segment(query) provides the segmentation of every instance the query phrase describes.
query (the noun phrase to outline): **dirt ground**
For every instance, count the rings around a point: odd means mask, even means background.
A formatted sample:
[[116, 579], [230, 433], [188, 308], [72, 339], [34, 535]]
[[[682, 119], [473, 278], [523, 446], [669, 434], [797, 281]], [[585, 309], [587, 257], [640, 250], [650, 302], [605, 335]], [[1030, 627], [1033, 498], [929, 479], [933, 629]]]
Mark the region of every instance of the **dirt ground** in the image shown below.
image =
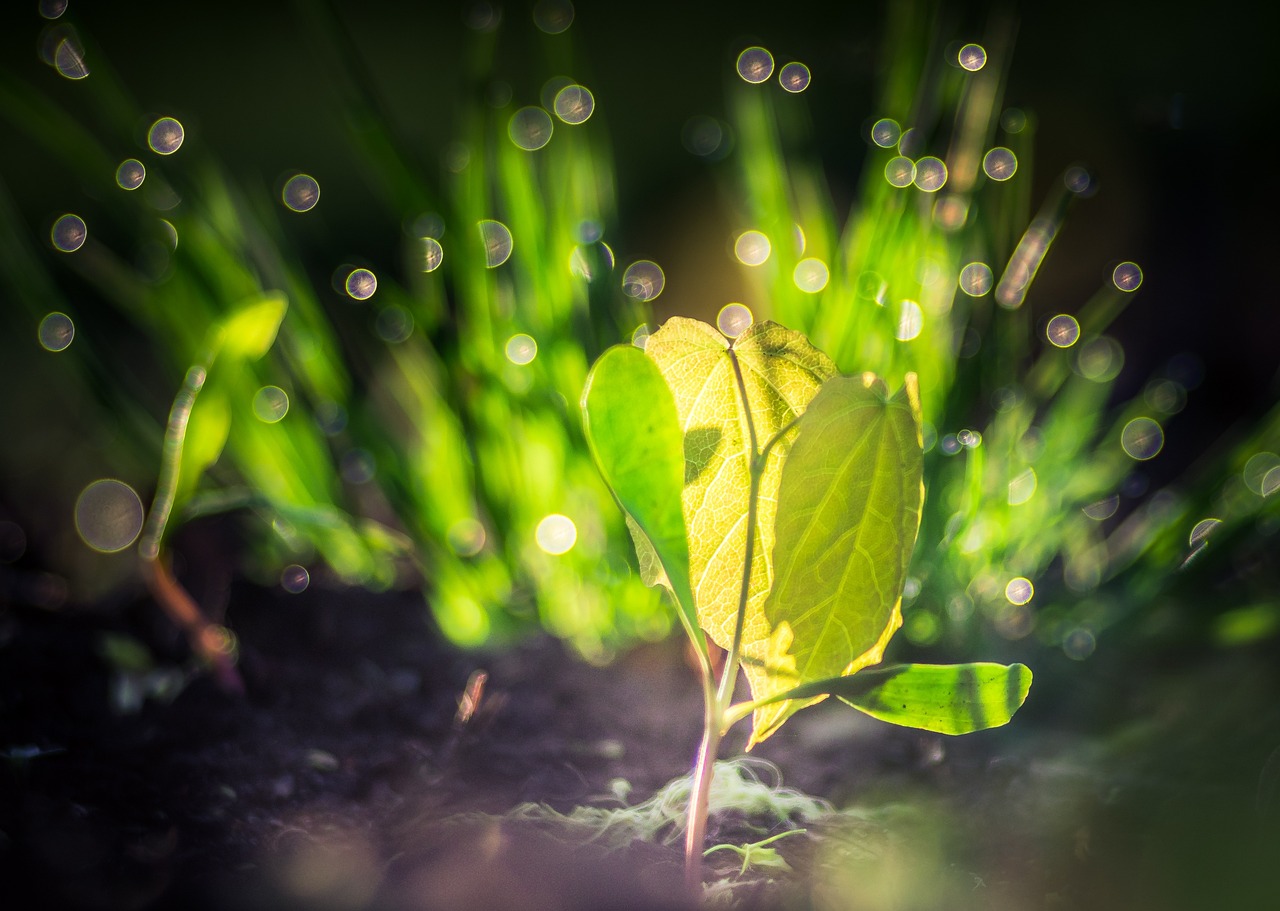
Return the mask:
[[[107, 618], [0, 604], [0, 905], [4, 908], [631, 909], [696, 907], [682, 889], [678, 826], [672, 822], [636, 840], [555, 815], [581, 807], [634, 809], [689, 769], [699, 731], [700, 698], [678, 642], [639, 647], [608, 668], [587, 667], [549, 638], [500, 654], [460, 653], [433, 634], [419, 596], [312, 589], [298, 597], [237, 586], [227, 620], [239, 637], [247, 696], [227, 696], [203, 676], [126, 714], [120, 676], [103, 657], [104, 635], [126, 632], [168, 662], [182, 659], [182, 645], [145, 601]], [[1010, 727], [960, 738], [935, 737], [880, 724], [836, 703], [806, 710], [752, 754], [745, 781], [796, 789], [773, 792], [774, 815], [751, 804], [712, 816], [708, 844], [744, 845], [800, 826], [744, 866], [737, 851], [710, 854], [704, 905], [715, 907], [846, 909], [1271, 909], [1280, 892], [1280, 670], [1271, 649], [1118, 657], [1104, 647], [1087, 663], [1042, 657], [1027, 708]], [[489, 675], [478, 709], [465, 725], [456, 723], [458, 699], [477, 670]], [[721, 756], [740, 754], [742, 734], [736, 731]]]

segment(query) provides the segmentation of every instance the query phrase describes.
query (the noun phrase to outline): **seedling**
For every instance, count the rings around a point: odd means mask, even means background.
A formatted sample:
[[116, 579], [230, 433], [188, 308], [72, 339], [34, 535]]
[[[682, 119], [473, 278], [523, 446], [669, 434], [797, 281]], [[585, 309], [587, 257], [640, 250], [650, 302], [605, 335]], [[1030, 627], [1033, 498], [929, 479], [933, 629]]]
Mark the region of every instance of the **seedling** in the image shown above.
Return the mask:
[[[582, 400], [586, 434], [597, 464], [627, 516], [645, 582], [669, 590], [698, 659], [704, 700], [704, 728], [689, 799], [685, 844], [686, 878], [692, 890], [700, 886], [709, 788], [720, 740], [731, 726], [751, 715], [750, 748], [773, 734], [793, 713], [833, 695], [877, 719], [940, 733], [960, 734], [1006, 724], [1025, 699], [1032, 673], [1019, 664], [891, 665], [874, 669], [901, 621], [901, 595], [919, 526], [923, 497], [921, 415], [916, 377], [908, 373], [903, 388], [890, 397], [885, 382], [873, 374], [846, 376], [801, 334], [771, 322], [756, 323], [732, 341], [704, 322], [675, 317], [648, 338], [644, 349], [621, 345], [604, 352], [590, 372]], [[740, 668], [746, 675], [752, 697], [746, 702], [732, 702]], [[709, 640], [727, 653], [717, 678]]]

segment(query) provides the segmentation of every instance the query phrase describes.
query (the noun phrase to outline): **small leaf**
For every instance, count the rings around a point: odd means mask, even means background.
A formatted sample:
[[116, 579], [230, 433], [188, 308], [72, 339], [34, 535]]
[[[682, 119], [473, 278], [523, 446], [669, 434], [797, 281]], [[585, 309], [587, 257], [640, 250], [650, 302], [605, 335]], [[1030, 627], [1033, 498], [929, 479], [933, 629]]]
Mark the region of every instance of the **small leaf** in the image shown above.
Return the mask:
[[[808, 682], [853, 673], [882, 660], [885, 646], [901, 624], [900, 599], [919, 527], [923, 496], [919, 406], [915, 375], [909, 373], [899, 394], [888, 399], [883, 382], [871, 373], [858, 377], [832, 377], [809, 404], [782, 471], [778, 498], [773, 586], [764, 605], [770, 636], [744, 645], [745, 666], [756, 701]], [[756, 711], [750, 746], [762, 741], [808, 702], [781, 702]]]
[[689, 579], [689, 555], [681, 495], [685, 471], [682, 438], [673, 396], [657, 367], [639, 348], [621, 344], [606, 351], [591, 369], [583, 392], [582, 407], [586, 437], [599, 468], [628, 517], [646, 584], [663, 584], [673, 593], [687, 630], [696, 644], [705, 651], [705, 644], [696, 617]]
[[215, 351], [224, 356], [256, 360], [264, 356], [273, 344], [287, 309], [287, 300], [281, 293], [269, 293], [242, 306], [223, 321], [218, 331]]
[[[871, 716], [893, 724], [952, 735], [964, 734], [1007, 724], [1024, 702], [1032, 681], [1032, 672], [1022, 664], [971, 663], [955, 665], [904, 664], [866, 670], [853, 675], [812, 682], [776, 696], [774, 700], [795, 700], [832, 695]], [[743, 715], [751, 706], [747, 705], [731, 709], [730, 718]]]

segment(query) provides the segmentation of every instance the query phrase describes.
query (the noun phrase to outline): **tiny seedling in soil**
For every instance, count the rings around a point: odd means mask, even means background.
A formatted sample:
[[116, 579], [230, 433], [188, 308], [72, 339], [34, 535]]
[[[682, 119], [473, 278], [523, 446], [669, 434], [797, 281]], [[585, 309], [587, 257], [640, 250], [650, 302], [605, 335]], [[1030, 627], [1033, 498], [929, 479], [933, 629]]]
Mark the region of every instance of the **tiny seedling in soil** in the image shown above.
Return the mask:
[[[876, 375], [840, 376], [831, 360], [797, 332], [763, 321], [731, 340], [701, 321], [672, 317], [643, 347], [617, 346], [606, 351], [591, 369], [582, 400], [586, 434], [597, 464], [627, 516], [645, 582], [669, 590], [698, 658], [706, 720], [690, 793], [685, 842], [686, 876], [691, 890], [700, 887], [708, 795], [720, 740], [735, 723], [752, 716], [748, 749], [773, 734], [792, 714], [831, 695], [883, 721], [946, 734], [960, 734], [1006, 724], [1024, 701], [1032, 673], [1022, 664], [880, 665], [888, 642], [901, 624], [901, 596], [920, 522], [924, 494], [920, 405], [915, 375], [893, 396]], [[740, 667], [750, 683], [750, 701], [732, 702]], [[708, 639], [728, 653], [717, 676]]]

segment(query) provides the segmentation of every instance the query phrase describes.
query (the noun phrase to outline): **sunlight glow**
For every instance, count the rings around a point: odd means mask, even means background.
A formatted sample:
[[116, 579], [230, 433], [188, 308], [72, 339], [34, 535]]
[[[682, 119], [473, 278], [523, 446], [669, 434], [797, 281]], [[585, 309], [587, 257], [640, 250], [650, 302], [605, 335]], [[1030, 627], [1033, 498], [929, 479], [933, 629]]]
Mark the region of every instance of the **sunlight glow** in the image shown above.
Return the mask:
[[434, 237], [426, 236], [418, 239], [418, 263], [420, 271], [428, 273], [436, 270], [442, 264], [444, 253], [442, 245]]
[[895, 330], [895, 338], [901, 341], [910, 341], [916, 339], [921, 333], [923, 326], [923, 311], [917, 302], [904, 298], [899, 305], [899, 316]]
[[537, 527], [535, 535], [538, 546], [545, 552], [552, 555], [562, 555], [574, 547], [577, 539], [577, 530], [575, 525], [569, 517], [559, 514], [550, 514], [543, 518]]
[[1031, 581], [1024, 577], [1015, 577], [1008, 582], [1005, 588], [1005, 597], [1011, 604], [1019, 606], [1027, 604], [1034, 597], [1034, 587]]
[[535, 359], [538, 349], [536, 340], [532, 336], [522, 333], [512, 335], [505, 345], [505, 354], [508, 360], [515, 365], [522, 366], [529, 364]]
[[721, 308], [717, 317], [717, 327], [728, 338], [735, 339], [748, 329], [754, 323], [754, 317], [749, 308], [739, 303], [730, 303]]
[[829, 271], [827, 265], [821, 260], [817, 258], [806, 258], [797, 263], [793, 271], [793, 281], [797, 288], [806, 293], [816, 293], [825, 288], [829, 280]]
[[289, 409], [289, 398], [285, 390], [277, 386], [269, 385], [260, 388], [254, 396], [252, 406], [255, 416], [261, 421], [268, 424], [277, 423], [285, 417]]

